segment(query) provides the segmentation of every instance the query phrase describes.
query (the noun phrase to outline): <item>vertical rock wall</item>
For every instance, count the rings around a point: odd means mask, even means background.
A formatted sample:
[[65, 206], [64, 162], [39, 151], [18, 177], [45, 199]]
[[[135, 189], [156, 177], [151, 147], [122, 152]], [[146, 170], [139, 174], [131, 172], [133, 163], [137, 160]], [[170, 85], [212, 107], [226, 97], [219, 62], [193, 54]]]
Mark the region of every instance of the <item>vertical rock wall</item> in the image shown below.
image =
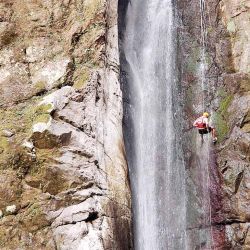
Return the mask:
[[250, 46], [249, 42], [250, 34], [250, 22], [249, 18], [250, 10], [250, 1], [240, 1], [230, 0], [230, 1], [220, 1], [220, 19], [227, 32], [225, 37], [217, 42], [216, 56], [223, 66], [226, 64], [224, 73], [222, 77], [225, 94], [220, 104], [220, 112], [227, 124], [227, 129], [225, 139], [219, 148], [218, 159], [219, 166], [223, 179], [224, 203], [224, 209], [227, 239], [231, 244], [232, 249], [250, 249], [250, 198], [249, 194], [250, 182], [250, 118]]
[[[250, 53], [249, 42], [250, 27], [249, 18], [249, 1], [221, 1], [205, 0], [206, 46], [205, 56], [207, 65], [206, 75], [205, 105], [212, 113], [213, 120], [217, 130], [219, 140], [217, 146], [211, 149], [209, 168], [210, 172], [210, 196], [212, 208], [213, 239], [216, 249], [249, 249], [250, 234], [249, 229], [249, 182], [249, 155], [250, 151], [249, 122], [250, 93], [249, 68]], [[177, 1], [179, 21], [179, 66], [185, 101], [184, 105], [186, 122], [184, 130], [187, 144], [186, 150], [186, 163], [192, 173], [195, 163], [194, 145], [189, 144], [194, 139], [192, 130], [190, 131], [191, 122], [202, 110], [200, 109], [201, 97], [198, 86], [199, 82], [201, 39], [200, 1], [195, 0], [191, 1]]]
[[0, 216], [0, 249], [131, 249], [131, 235], [130, 192], [128, 182], [121, 123], [122, 119], [122, 97], [119, 81], [119, 68], [117, 14], [117, 0], [73, 0], [44, 1], [26, 0], [24, 1], [1, 1], [0, 6], [0, 110], [1, 123], [0, 150]]

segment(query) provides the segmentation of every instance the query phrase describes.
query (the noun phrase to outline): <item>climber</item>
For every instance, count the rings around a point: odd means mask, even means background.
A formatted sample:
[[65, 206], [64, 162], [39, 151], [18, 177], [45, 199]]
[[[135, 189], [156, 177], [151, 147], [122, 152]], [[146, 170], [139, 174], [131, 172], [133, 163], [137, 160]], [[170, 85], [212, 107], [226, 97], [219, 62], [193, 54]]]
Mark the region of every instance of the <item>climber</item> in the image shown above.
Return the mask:
[[194, 121], [193, 126], [197, 128], [199, 133], [201, 136], [202, 142], [203, 140], [203, 135], [205, 134], [212, 133], [213, 142], [215, 143], [217, 140], [217, 138], [215, 134], [216, 132], [214, 126], [210, 125], [209, 122], [208, 118], [210, 113], [204, 112], [202, 116], [195, 120], [195, 123]]

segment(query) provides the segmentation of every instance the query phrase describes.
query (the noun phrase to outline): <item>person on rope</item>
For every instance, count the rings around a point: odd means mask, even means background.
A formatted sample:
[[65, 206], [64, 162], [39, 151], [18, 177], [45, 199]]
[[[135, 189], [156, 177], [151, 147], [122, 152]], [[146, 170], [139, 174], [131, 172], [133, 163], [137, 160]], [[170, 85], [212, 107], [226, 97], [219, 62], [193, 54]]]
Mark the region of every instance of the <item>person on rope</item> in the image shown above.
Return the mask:
[[193, 124], [193, 126], [197, 128], [199, 133], [201, 136], [202, 141], [204, 140], [203, 137], [204, 134], [212, 133], [213, 142], [215, 143], [217, 141], [216, 132], [214, 126], [210, 125], [209, 122], [208, 117], [209, 119], [209, 113], [205, 112], [204, 112], [202, 116], [198, 118], [197, 118]]

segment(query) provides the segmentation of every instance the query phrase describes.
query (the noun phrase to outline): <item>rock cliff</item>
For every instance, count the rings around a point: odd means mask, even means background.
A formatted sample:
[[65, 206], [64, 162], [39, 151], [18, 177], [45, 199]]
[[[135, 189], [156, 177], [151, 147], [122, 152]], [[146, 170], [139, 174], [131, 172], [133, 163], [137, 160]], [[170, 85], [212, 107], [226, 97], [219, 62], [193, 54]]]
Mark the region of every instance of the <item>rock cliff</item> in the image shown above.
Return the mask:
[[0, 106], [1, 128], [0, 145], [0, 249], [131, 249], [131, 233], [130, 192], [127, 175], [127, 167], [124, 151], [122, 129], [122, 94], [120, 89], [117, 17], [117, 0], [55, 0], [29, 0], [19, 1], [11, 0], [0, 2], [0, 91], [1, 95]]
[[[249, 41], [250, 29], [249, 14], [250, 10], [249, 1], [218, 1], [212, 0], [204, 1], [205, 5], [203, 13], [199, 1], [177, 1], [177, 5], [179, 20], [178, 28], [179, 40], [179, 66], [185, 102], [185, 120], [190, 121], [203, 111], [201, 107], [202, 97], [201, 91], [205, 91], [205, 107], [212, 112], [212, 116], [216, 127], [219, 141], [216, 147], [213, 147], [210, 153], [209, 169], [210, 175], [210, 197], [212, 208], [213, 239], [215, 249], [246, 249], [250, 248], [249, 192], [249, 151], [250, 139], [249, 135], [250, 81], [250, 54]], [[187, 164], [192, 172], [196, 163], [197, 153], [194, 145], [190, 145], [189, 140], [193, 141], [192, 132], [186, 132], [187, 146], [185, 147]], [[201, 90], [200, 86], [201, 76], [201, 59], [202, 47], [205, 47], [205, 89]], [[203, 14], [203, 28], [205, 32], [205, 43], [202, 45], [201, 20], [201, 14]], [[184, 131], [187, 131], [191, 125], [188, 121], [185, 125]]]
[[[0, 147], [0, 249], [122, 249], [131, 249], [131, 202], [122, 131], [122, 94], [120, 90], [117, 15], [117, 0], [7, 0], [0, 3]], [[201, 8], [199, 0], [177, 0], [176, 5], [178, 58], [177, 62], [182, 92], [185, 122], [184, 131], [188, 130], [194, 117], [201, 112], [200, 66], [202, 50], [205, 46], [206, 77], [206, 107], [212, 111], [219, 140], [217, 146], [212, 148], [209, 161], [210, 179], [211, 221], [213, 225], [213, 242], [215, 249], [250, 249], [250, 201], [249, 192], [250, 174], [249, 169], [250, 153], [250, 49], [249, 0], [206, 0], [203, 12], [205, 33], [201, 34]], [[192, 132], [186, 132], [185, 139], [186, 165], [190, 174], [190, 179], [196, 179], [194, 167], [197, 162], [197, 153], [194, 145], [187, 143], [194, 140]], [[128, 1], [119, 1], [122, 9], [120, 18], [125, 19], [125, 11]], [[200, 42], [205, 34], [205, 43]], [[124, 21], [119, 25], [124, 28]]]
[[220, 104], [220, 112], [227, 125], [224, 141], [218, 149], [218, 164], [223, 180], [223, 187], [224, 199], [223, 206], [226, 228], [226, 235], [232, 249], [250, 249], [250, 198], [249, 194], [250, 182], [250, 128], [250, 122], [249, 118], [250, 110], [250, 46], [249, 42], [250, 34], [250, 22], [249, 18], [250, 8], [250, 1], [233, 1], [220, 1], [220, 19], [227, 31], [224, 40], [220, 39], [217, 43], [216, 56], [225, 68], [222, 78], [223, 86], [225, 92]]

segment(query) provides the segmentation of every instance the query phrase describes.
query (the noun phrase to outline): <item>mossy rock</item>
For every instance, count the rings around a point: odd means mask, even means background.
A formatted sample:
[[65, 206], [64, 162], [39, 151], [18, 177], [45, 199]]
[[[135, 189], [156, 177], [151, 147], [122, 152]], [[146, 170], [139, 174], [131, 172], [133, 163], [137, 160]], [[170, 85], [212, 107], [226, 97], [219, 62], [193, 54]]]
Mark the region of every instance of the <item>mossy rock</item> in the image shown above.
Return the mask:
[[233, 96], [231, 95], [227, 95], [227, 93], [223, 90], [221, 88], [219, 95], [223, 98], [220, 103], [220, 105], [217, 112], [215, 113], [214, 117], [214, 121], [217, 132], [218, 142], [222, 142], [228, 134], [230, 130], [228, 123], [230, 121], [228, 120], [229, 114], [228, 109], [233, 99]]
[[38, 203], [34, 203], [29, 207], [28, 208], [23, 215], [21, 215], [19, 219], [22, 224], [26, 229], [29, 232], [35, 232], [51, 224], [50, 221], [47, 220], [46, 215], [46, 214], [43, 209], [42, 204]]
[[214, 116], [214, 121], [217, 133], [218, 141], [218, 142], [222, 142], [227, 135], [229, 131], [229, 127], [226, 120], [224, 120], [224, 119], [220, 113], [215, 113]]
[[51, 116], [48, 114], [41, 114], [37, 116], [36, 116], [34, 120], [34, 124], [39, 123], [48, 123], [50, 120]]
[[40, 114], [49, 114], [53, 109], [53, 105], [49, 103], [47, 104], [42, 104], [36, 107], [35, 109], [35, 113], [39, 115]]
[[37, 99], [35, 98], [22, 104], [17, 105], [8, 109], [0, 109], [0, 117], [1, 121], [0, 126], [0, 130], [4, 130], [6, 129], [14, 132], [15, 135], [10, 138], [7, 138], [3, 136], [0, 136], [0, 168], [12, 167], [11, 166], [10, 158], [14, 155], [17, 149], [23, 142], [25, 138], [29, 137], [30, 134], [34, 116], [34, 107]]
[[38, 164], [39, 158], [35, 162], [31, 162], [35, 159], [26, 159], [27, 152], [23, 152], [20, 154], [22, 150], [22, 145], [24, 140], [31, 137], [33, 124], [40, 122], [47, 123], [51, 118], [50, 114], [53, 109], [53, 104], [42, 104], [37, 106], [37, 103], [40, 103], [42, 101], [42, 97], [35, 97], [25, 102], [17, 105], [6, 109], [0, 109], [0, 117], [1, 121], [0, 126], [0, 131], [5, 129], [10, 130], [14, 132], [14, 136], [10, 138], [5, 137], [0, 135], [0, 169], [12, 168], [17, 170], [17, 173], [21, 176], [27, 173], [28, 169]]
[[73, 87], [77, 89], [80, 89], [84, 88], [89, 79], [90, 75], [89, 76], [89, 72], [87, 69], [83, 71], [77, 79], [74, 84]]
[[227, 96], [220, 102], [219, 111], [222, 116], [227, 116], [228, 114], [228, 109], [233, 99], [233, 97], [234, 96], [230, 95], [228, 96]]
[[33, 155], [26, 151], [23, 147], [20, 146], [15, 148], [15, 152], [9, 159], [9, 163], [11, 167], [15, 170], [17, 170], [17, 174], [20, 178], [21, 177], [25, 176], [28, 172], [30, 168], [37, 164], [36, 159]]
[[7, 138], [2, 136], [0, 138], [0, 152], [2, 153], [7, 150], [8, 150], [10, 144]]
[[46, 91], [46, 86], [47, 86], [46, 82], [40, 81], [34, 84], [34, 90], [35, 94], [42, 93], [45, 91]]
[[37, 164], [32, 166], [29, 171], [29, 174], [32, 176], [40, 175], [41, 173], [42, 167], [55, 161], [55, 158], [57, 158], [61, 156], [61, 153], [58, 148], [46, 149], [41, 149], [37, 148], [36, 151], [36, 155], [37, 157], [36, 162]]
[[33, 124], [40, 123], [48, 123], [51, 118], [50, 114], [53, 109], [53, 105], [51, 104], [42, 104], [38, 106], [37, 106], [34, 111], [34, 113]]

